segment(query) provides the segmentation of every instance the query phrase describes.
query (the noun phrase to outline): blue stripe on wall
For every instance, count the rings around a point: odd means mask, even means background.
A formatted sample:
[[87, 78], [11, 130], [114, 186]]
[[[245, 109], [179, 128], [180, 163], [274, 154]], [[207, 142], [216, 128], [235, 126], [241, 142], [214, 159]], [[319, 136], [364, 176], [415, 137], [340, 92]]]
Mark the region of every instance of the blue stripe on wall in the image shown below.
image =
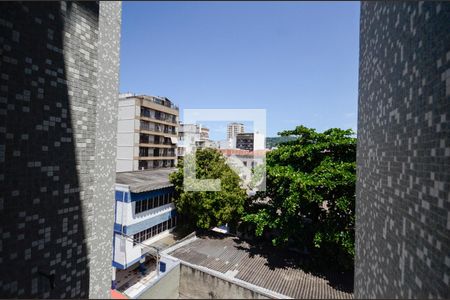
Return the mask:
[[121, 264], [114, 261], [112, 261], [112, 266], [117, 268], [118, 269], [123, 269], [121, 270], [126, 269], [124, 268], [126, 267]]
[[130, 202], [130, 194], [129, 192], [119, 191], [116, 190], [115, 193], [115, 200], [121, 202]]
[[142, 193], [132, 193], [121, 191], [115, 191], [115, 197], [116, 201], [123, 202], [131, 202], [148, 199], [152, 197], [155, 197], [163, 194], [167, 194], [173, 192], [174, 190], [174, 186]]
[[[122, 224], [114, 223], [114, 231], [118, 233], [121, 233], [122, 226], [120, 225]], [[124, 227], [125, 229], [125, 226]]]
[[116, 201], [123, 201], [123, 196], [124, 192], [122, 191], [115, 191], [115, 197]]
[[155, 197], [161, 195], [170, 193], [174, 191], [174, 187], [168, 187], [166, 188], [160, 189], [147, 192], [139, 193], [130, 193], [131, 202], [148, 199], [152, 197]]
[[140, 259], [145, 257], [146, 255], [144, 254], [130, 262], [123, 265], [115, 261], [112, 262], [112, 266], [121, 269], [125, 269], [131, 266], [139, 261]]

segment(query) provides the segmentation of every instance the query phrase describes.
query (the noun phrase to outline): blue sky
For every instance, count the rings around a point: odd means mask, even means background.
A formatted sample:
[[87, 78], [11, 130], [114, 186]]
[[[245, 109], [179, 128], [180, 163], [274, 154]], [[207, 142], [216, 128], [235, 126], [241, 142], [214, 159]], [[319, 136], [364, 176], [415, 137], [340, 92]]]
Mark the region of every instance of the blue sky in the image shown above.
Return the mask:
[[[331, 127], [350, 128], [356, 130], [357, 118], [357, 92], [359, 48], [359, 2], [133, 2], [123, 1], [120, 91], [165, 96], [180, 106], [180, 115], [185, 108], [262, 108], [267, 110], [267, 136], [276, 136], [277, 132], [294, 127], [301, 124], [322, 131]], [[212, 138], [220, 138], [221, 134], [212, 132]]]

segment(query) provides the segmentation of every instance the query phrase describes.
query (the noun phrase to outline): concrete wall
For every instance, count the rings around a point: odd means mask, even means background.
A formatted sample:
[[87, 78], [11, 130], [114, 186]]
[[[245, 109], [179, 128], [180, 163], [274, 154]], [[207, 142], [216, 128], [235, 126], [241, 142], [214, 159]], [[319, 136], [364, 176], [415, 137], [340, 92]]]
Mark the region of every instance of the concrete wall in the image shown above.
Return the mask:
[[178, 264], [165, 274], [160, 280], [155, 283], [147, 290], [138, 297], [138, 299], [179, 299], [179, 291], [180, 269], [180, 264]]
[[[114, 263], [120, 264], [122, 266], [114, 265], [122, 270], [131, 266], [139, 260], [142, 256], [142, 246], [137, 245], [133, 245], [133, 242], [129, 239], [120, 234], [114, 233]], [[164, 231], [149, 239], [144, 242], [145, 245], [150, 245], [168, 236], [173, 231], [175, 227]]]
[[133, 158], [139, 154], [139, 147], [137, 147], [139, 140], [139, 134], [135, 133], [135, 129], [139, 129], [139, 121], [134, 117], [139, 116], [140, 112], [135, 99], [122, 99], [119, 101], [118, 114], [117, 139], [117, 157], [116, 172], [123, 172], [135, 170]]
[[4, 2], [0, 4], [0, 187], [1, 247], [0, 298], [108, 298], [111, 278], [112, 234], [114, 213], [115, 137], [118, 94], [118, 82], [121, 3], [75, 2], [22, 3]]
[[197, 269], [191, 267], [181, 263], [180, 271], [179, 294], [180, 298], [187, 299], [191, 298], [202, 299], [209, 299], [213, 298], [218, 299], [267, 299], [269, 298], [255, 291], [248, 289], [226, 280], [217, 277]]
[[115, 172], [116, 142], [117, 107], [119, 91], [119, 63], [121, 19], [121, 2], [99, 2], [99, 23], [98, 27], [99, 35], [97, 45], [97, 53], [98, 57], [97, 66], [97, 88], [95, 130], [95, 165], [92, 184], [93, 196], [92, 204], [87, 207], [89, 216], [86, 220], [90, 227], [89, 253], [90, 287], [89, 298], [109, 298], [111, 282], [112, 240], [114, 219]]
[[357, 171], [355, 293], [355, 298], [450, 298], [450, 100], [450, 2], [363, 2], [361, 7], [358, 127]]

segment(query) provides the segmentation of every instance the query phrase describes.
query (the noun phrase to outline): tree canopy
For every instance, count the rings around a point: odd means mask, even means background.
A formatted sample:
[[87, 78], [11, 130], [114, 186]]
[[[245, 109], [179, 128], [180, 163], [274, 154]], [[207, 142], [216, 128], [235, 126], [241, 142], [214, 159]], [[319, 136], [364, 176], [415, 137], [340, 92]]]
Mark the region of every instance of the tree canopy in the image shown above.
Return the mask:
[[267, 154], [267, 190], [263, 192], [257, 192], [257, 197], [261, 199], [269, 199], [267, 204], [251, 207], [244, 220], [255, 225], [255, 234], [260, 236], [268, 232], [275, 233], [272, 242], [276, 245], [295, 245], [301, 249], [305, 248], [315, 253], [319, 253], [323, 256], [329, 256], [330, 261], [337, 261], [341, 266], [350, 268], [353, 264], [354, 250], [354, 225], [356, 166], [356, 141], [351, 130], [344, 130], [333, 128], [321, 133], [303, 126], [299, 126], [292, 130], [281, 132], [281, 136], [295, 136], [297, 139], [279, 144], [278, 148]]
[[[244, 208], [244, 204], [247, 198], [246, 191], [240, 187], [240, 178], [226, 163], [226, 161], [222, 154], [216, 149], [200, 149], [196, 151], [195, 171], [197, 179], [221, 179], [220, 191], [186, 191], [184, 187], [184, 172], [185, 162], [181, 159], [178, 165], [178, 171], [170, 175], [170, 180], [174, 184], [177, 195], [175, 198], [175, 205], [179, 214], [185, 217], [191, 227], [202, 229], [209, 229], [215, 226], [223, 225], [227, 223], [232, 227], [236, 225], [243, 213]], [[194, 155], [188, 153], [184, 160], [189, 159], [189, 155]]]

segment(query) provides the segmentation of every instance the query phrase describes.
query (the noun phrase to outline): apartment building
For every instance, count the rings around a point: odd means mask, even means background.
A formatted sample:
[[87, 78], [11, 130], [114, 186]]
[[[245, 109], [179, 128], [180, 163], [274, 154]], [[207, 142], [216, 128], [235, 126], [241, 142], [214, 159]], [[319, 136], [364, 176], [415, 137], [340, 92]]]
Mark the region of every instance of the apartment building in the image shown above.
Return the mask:
[[186, 148], [190, 145], [194, 145], [198, 149], [209, 147], [215, 147], [215, 144], [209, 140], [209, 129], [201, 125], [193, 124], [186, 124], [180, 123], [179, 126], [178, 138], [178, 142], [177, 147], [178, 147], [177, 154], [179, 159], [184, 156], [186, 152]]
[[200, 129], [200, 136], [201, 140], [209, 140], [209, 129], [203, 126]]
[[252, 151], [254, 146], [254, 134], [252, 133], [238, 133], [236, 136], [236, 148], [239, 149], [245, 150]]
[[168, 98], [163, 97], [129, 94], [121, 94], [119, 98], [119, 106], [117, 136], [117, 161], [116, 168], [117, 172], [123, 172], [158, 168], [175, 167], [177, 160], [176, 151], [179, 110]]
[[[173, 202], [174, 188], [169, 179], [169, 175], [177, 169], [171, 168], [162, 168], [149, 170], [117, 173], [115, 189], [115, 218], [113, 240], [113, 262], [112, 288], [120, 291], [131, 297], [140, 286], [139, 281], [142, 277], [155, 278], [158, 269], [157, 254], [158, 245], [163, 239], [168, 238], [177, 223], [176, 209]], [[134, 271], [139, 271], [140, 275], [134, 276]]]
[[255, 133], [238, 133], [235, 138], [235, 145], [237, 149], [248, 150], [248, 151], [259, 150], [264, 150], [265, 148], [265, 137], [257, 132]]
[[229, 123], [227, 127], [227, 140], [233, 139], [239, 133], [244, 133], [244, 124], [240, 123], [232, 122], [234, 123]]

